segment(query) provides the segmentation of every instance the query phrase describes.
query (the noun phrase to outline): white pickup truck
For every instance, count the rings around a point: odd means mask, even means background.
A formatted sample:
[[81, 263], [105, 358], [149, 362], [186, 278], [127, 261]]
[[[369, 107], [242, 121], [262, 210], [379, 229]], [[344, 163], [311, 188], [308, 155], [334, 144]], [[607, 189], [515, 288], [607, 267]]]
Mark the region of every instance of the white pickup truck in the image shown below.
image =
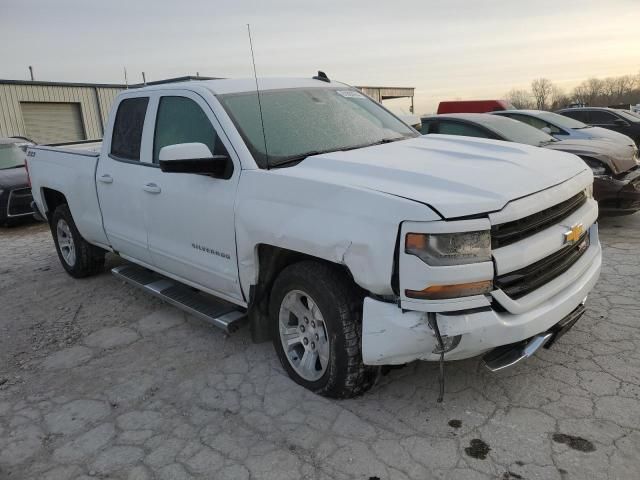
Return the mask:
[[323, 79], [261, 79], [258, 97], [254, 79], [211, 80], [158, 85], [122, 92], [115, 101], [101, 146], [30, 147], [27, 157], [33, 194], [39, 213], [48, 220], [62, 265], [74, 278], [100, 273], [107, 251], [131, 261], [114, 269], [115, 275], [229, 331], [247, 318], [254, 341], [272, 340], [285, 371], [298, 383], [318, 393], [339, 398], [360, 394], [373, 385], [380, 365], [401, 364], [415, 360], [439, 361], [469, 358], [482, 354], [489, 369], [498, 370], [529, 356], [542, 345], [549, 346], [581, 316], [585, 299], [600, 275], [601, 251], [597, 228], [597, 204], [592, 197], [592, 172], [577, 156], [511, 143], [471, 138], [431, 135], [424, 138], [374, 101], [345, 84]]

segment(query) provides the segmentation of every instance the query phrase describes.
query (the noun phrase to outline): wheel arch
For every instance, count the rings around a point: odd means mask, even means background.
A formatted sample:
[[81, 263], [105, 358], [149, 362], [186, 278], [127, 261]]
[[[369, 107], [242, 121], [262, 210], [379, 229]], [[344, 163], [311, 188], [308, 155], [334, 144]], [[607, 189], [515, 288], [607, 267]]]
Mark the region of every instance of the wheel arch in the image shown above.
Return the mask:
[[42, 187], [41, 191], [42, 193], [42, 197], [45, 209], [45, 215], [50, 223], [54, 211], [61, 205], [68, 204], [66, 196], [61, 192], [57, 190], [46, 187]]
[[358, 287], [350, 270], [347, 265], [330, 261], [326, 259], [297, 251], [264, 243], [256, 245], [255, 249], [257, 270], [256, 275], [256, 283], [250, 285], [249, 296], [249, 319], [252, 338], [254, 342], [262, 342], [271, 340], [269, 329], [269, 317], [268, 308], [271, 291], [275, 280], [282, 271], [288, 266], [303, 261], [313, 261], [331, 266], [345, 275], [354, 286]]

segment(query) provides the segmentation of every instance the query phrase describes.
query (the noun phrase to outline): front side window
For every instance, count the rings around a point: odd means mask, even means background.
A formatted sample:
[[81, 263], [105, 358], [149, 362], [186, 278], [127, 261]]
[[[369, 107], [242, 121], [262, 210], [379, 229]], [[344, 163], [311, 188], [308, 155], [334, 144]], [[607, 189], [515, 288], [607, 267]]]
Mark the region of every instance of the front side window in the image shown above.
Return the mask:
[[113, 131], [111, 149], [111, 154], [122, 159], [136, 161], [140, 161], [140, 152], [144, 122], [148, 104], [148, 97], [137, 97], [123, 100], [120, 104], [117, 111]]
[[406, 125], [383, 107], [355, 89], [344, 88], [296, 88], [261, 91], [262, 123], [256, 91], [218, 95], [220, 101], [247, 145], [258, 165], [262, 168], [296, 162], [315, 154], [356, 148], [419, 136], [417, 132]]
[[487, 115], [477, 122], [493, 132], [494, 132], [502, 138], [508, 141], [536, 146], [540, 146], [557, 141], [555, 138], [540, 130], [524, 123], [512, 119], [494, 115]]
[[478, 127], [471, 125], [459, 122], [445, 121], [441, 120], [439, 123], [439, 128], [438, 133], [448, 135], [455, 135], [475, 137], [484, 138], [489, 138], [489, 135], [482, 129]]
[[547, 122], [556, 126], [561, 129], [580, 129], [589, 127], [586, 124], [569, 117], [551, 112], [539, 112], [538, 117]]
[[590, 113], [590, 119], [592, 124], [601, 125], [614, 125], [616, 118], [616, 116], [609, 112], [598, 110], [591, 110]]
[[207, 146], [213, 155], [228, 155], [208, 117], [196, 102], [186, 97], [174, 96], [165, 96], [160, 99], [156, 121], [153, 154], [153, 162], [158, 163], [160, 150], [166, 146], [185, 143], [201, 143]]

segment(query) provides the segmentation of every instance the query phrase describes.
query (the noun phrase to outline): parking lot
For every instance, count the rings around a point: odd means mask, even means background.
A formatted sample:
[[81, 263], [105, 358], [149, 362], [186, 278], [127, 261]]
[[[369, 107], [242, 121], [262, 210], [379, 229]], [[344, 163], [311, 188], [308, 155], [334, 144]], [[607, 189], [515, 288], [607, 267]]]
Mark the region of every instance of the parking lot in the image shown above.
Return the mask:
[[[600, 281], [589, 298], [587, 315], [551, 350], [544, 350], [528, 362], [494, 375], [485, 370], [477, 359], [447, 364], [445, 402], [437, 404], [437, 364], [416, 363], [386, 372], [368, 394], [352, 400], [334, 401], [319, 397], [291, 382], [280, 366], [270, 343], [254, 345], [246, 328], [230, 336], [123, 284], [108, 273], [84, 280], [74, 280], [61, 269], [48, 229], [42, 223], [0, 230], [0, 478], [5, 479], [181, 479], [185, 478], [246, 479], [432, 479], [636, 479], [640, 470], [640, 238], [640, 214], [601, 221], [604, 265]], [[123, 262], [116, 257], [108, 256], [108, 269]]]

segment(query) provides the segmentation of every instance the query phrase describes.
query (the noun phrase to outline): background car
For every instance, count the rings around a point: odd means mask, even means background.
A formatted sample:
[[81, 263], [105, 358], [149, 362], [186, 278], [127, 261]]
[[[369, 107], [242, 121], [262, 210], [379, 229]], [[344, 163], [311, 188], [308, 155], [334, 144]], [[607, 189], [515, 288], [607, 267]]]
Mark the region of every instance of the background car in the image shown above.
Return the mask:
[[640, 210], [640, 166], [636, 146], [621, 145], [607, 140], [558, 140], [542, 131], [516, 120], [491, 114], [451, 114], [449, 115], [435, 115], [422, 117], [422, 134], [459, 135], [521, 143], [539, 147], [554, 149], [578, 155], [592, 169], [594, 176], [594, 196], [599, 203], [601, 213], [611, 215], [629, 214]]
[[606, 139], [626, 145], [634, 145], [634, 140], [624, 134], [603, 128], [589, 125], [569, 117], [555, 113], [541, 110], [504, 110], [491, 113], [523, 122], [548, 134], [559, 140], [574, 139]]
[[636, 145], [640, 146], [640, 118], [624, 110], [619, 110], [610, 108], [596, 107], [585, 107], [581, 108], [571, 108], [558, 110], [557, 113], [590, 125], [604, 128], [618, 132], [628, 136], [633, 139]]
[[25, 165], [26, 146], [34, 144], [30, 140], [22, 137], [14, 137], [12, 138], [0, 138], [0, 225], [10, 224], [21, 218], [32, 216], [34, 211], [31, 206], [32, 198], [31, 190], [28, 184], [28, 177]]
[[514, 108], [508, 101], [504, 100], [457, 100], [453, 101], [440, 101], [437, 112], [438, 114], [457, 113], [484, 113], [505, 110], [510, 110]]

